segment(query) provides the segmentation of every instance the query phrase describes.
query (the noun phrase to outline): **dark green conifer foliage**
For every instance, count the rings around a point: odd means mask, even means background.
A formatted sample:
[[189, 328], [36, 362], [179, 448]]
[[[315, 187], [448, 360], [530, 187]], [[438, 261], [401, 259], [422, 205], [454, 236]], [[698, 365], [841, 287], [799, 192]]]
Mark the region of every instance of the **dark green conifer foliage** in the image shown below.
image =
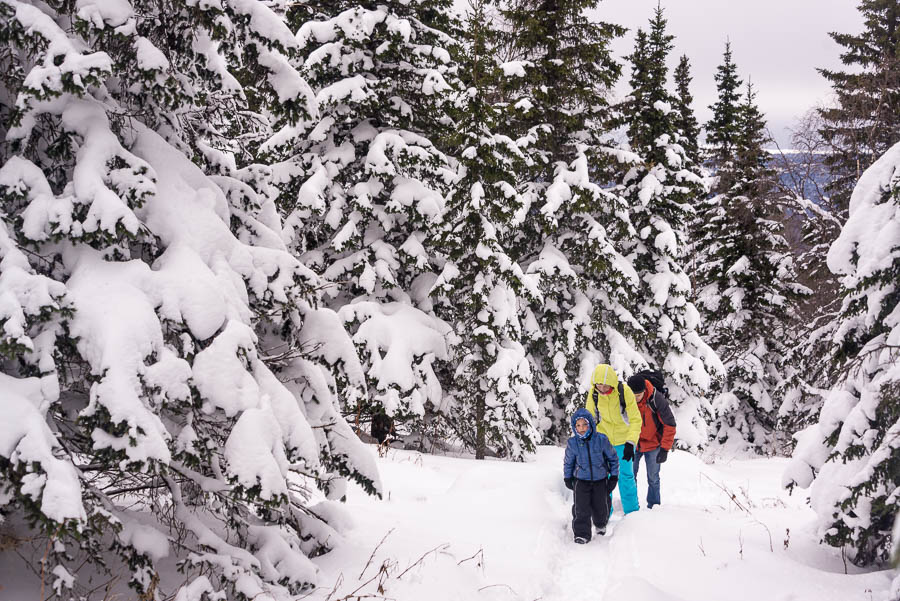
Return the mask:
[[715, 354], [698, 334], [697, 312], [690, 300], [692, 284], [685, 270], [687, 237], [686, 229], [697, 204], [707, 192], [697, 165], [692, 163], [680, 141], [674, 97], [669, 91], [667, 59], [673, 45], [673, 36], [666, 31], [667, 23], [662, 9], [658, 7], [650, 22], [648, 32], [638, 31], [632, 55], [631, 93], [622, 106], [622, 122], [627, 128], [631, 150], [641, 159], [624, 175], [622, 188], [634, 233], [621, 243], [639, 278], [638, 289], [627, 305], [644, 330], [639, 338], [638, 349], [651, 365], [662, 367], [666, 371], [673, 403], [680, 407], [679, 430], [685, 433], [682, 443], [693, 448], [705, 444], [710, 408], [698, 401], [707, 385], [709, 376], [722, 368]]
[[674, 107], [677, 113], [676, 126], [682, 137], [680, 141], [686, 152], [687, 157], [695, 164], [699, 164], [701, 160], [699, 153], [699, 145], [700, 127], [692, 107], [694, 98], [690, 90], [690, 86], [693, 79], [690, 73], [690, 63], [687, 55], [682, 55], [674, 72], [674, 80], [676, 92], [674, 100]]
[[622, 26], [593, 21], [585, 13], [598, 7], [600, 0], [512, 0], [503, 7], [502, 13], [509, 25], [506, 42], [511, 59], [531, 62], [526, 77], [512, 81], [506, 93], [514, 98], [531, 97], [534, 105], [518, 123], [517, 134], [522, 135], [535, 126], [550, 126], [549, 130], [541, 139], [538, 146], [544, 154], [544, 162], [533, 167], [545, 181], [551, 180], [556, 161], [573, 161], [578, 143], [591, 145], [597, 142], [597, 136], [603, 133], [609, 114], [609, 105], [605, 97], [620, 76], [620, 65], [615, 61], [610, 48], [611, 40], [626, 33]]
[[[614, 127], [608, 97], [621, 69], [611, 56], [610, 41], [625, 32], [620, 26], [590, 21], [585, 12], [598, 6], [597, 0], [511, 0], [501, 8], [506, 24], [503, 50], [507, 72], [521, 74], [505, 81], [501, 93], [515, 115], [504, 132], [514, 138], [531, 140], [529, 154], [534, 158], [517, 174], [516, 189], [521, 193], [522, 207], [516, 217], [516, 231], [507, 248], [528, 274], [540, 277], [541, 302], [533, 300], [524, 306], [524, 343], [534, 375], [534, 389], [540, 405], [539, 428], [547, 441], [555, 441], [567, 435], [566, 407], [581, 400], [585, 382], [582, 365], [610, 355], [613, 339], [627, 340], [624, 332], [636, 329], [621, 300], [629, 289], [624, 268], [627, 264], [613, 243], [627, 235], [627, 216], [617, 195], [598, 183], [613, 181], [620, 162], [631, 158], [607, 138]], [[609, 337], [600, 334], [608, 327]]]
[[[316, 114], [315, 98], [289, 61], [297, 55], [297, 42], [279, 12], [262, 2], [193, 2], [145, 0], [86, 3], [13, 0], [0, 2], [0, 206], [0, 382], [4, 418], [0, 460], [0, 519], [11, 540], [33, 541], [10, 552], [39, 567], [48, 598], [80, 600], [98, 596], [96, 575], [112, 574], [106, 596], [157, 600], [166, 597], [292, 599], [315, 584], [317, 569], [307, 558], [329, 550], [337, 534], [310, 504], [316, 489], [340, 498], [346, 478], [377, 494], [378, 473], [342, 417], [327, 382], [334, 371], [316, 351], [324, 344], [352, 344], [340, 324], [321, 334], [308, 327], [320, 314], [319, 276], [288, 253], [281, 239], [282, 224], [268, 193], [273, 167], [257, 150], [276, 128], [292, 128]], [[160, 586], [176, 566], [182, 575]]]
[[855, 34], [833, 32], [828, 35], [844, 49], [840, 57], [847, 70], [819, 69], [820, 73], [830, 82], [836, 99], [836, 105], [819, 111], [825, 122], [821, 133], [833, 151], [826, 160], [834, 179], [827, 189], [832, 198], [833, 209], [845, 218], [850, 195], [862, 172], [900, 139], [900, 5], [894, 0], [861, 0], [858, 7], [864, 18], [865, 28], [861, 33]]
[[[391, 319], [400, 310], [416, 315], [422, 322], [435, 323], [416, 311], [430, 312], [427, 294], [416, 287], [417, 278], [431, 276], [440, 252], [436, 245], [446, 199], [456, 174], [452, 160], [441, 150], [454, 126], [450, 116], [452, 95], [457, 86], [457, 66], [453, 53], [459, 28], [448, 0], [357, 2], [292, 3], [288, 16], [299, 43], [297, 64], [319, 101], [318, 114], [294, 128], [281, 130], [266, 146], [278, 158], [279, 208], [285, 213], [289, 248], [335, 284], [326, 291], [327, 307], [341, 312], [356, 335], [371, 319]], [[407, 389], [378, 369], [366, 369], [366, 394], [357, 394], [344, 378], [339, 379], [347, 411], [362, 416], [387, 414], [398, 420], [419, 420], [430, 402], [439, 403], [437, 388], [429, 385], [431, 357], [415, 353], [412, 363], [414, 386]], [[370, 368], [381, 360], [379, 345], [360, 334], [355, 344]]]
[[[765, 119], [756, 104], [754, 87], [748, 82], [744, 96], [736, 107], [736, 120], [731, 148], [732, 157], [722, 162], [717, 173], [716, 194], [702, 206], [700, 236], [695, 249], [698, 256], [698, 299], [704, 316], [704, 335], [725, 363], [727, 378], [714, 388], [719, 395], [714, 403], [717, 415], [716, 437], [720, 443], [749, 447], [761, 452], [772, 452], [777, 416], [789, 378], [791, 319], [795, 315], [798, 299], [806, 290], [798, 284], [789, 245], [784, 236], [783, 208], [775, 186], [775, 175], [763, 146], [768, 140]], [[724, 87], [721, 92], [730, 96], [730, 89]], [[720, 98], [719, 107], [728, 104]]]
[[455, 432], [475, 450], [477, 460], [489, 454], [521, 459], [525, 453], [533, 451], [539, 438], [535, 426], [537, 403], [530, 385], [531, 371], [520, 341], [522, 329], [519, 319], [519, 297], [538, 293], [535, 284], [529, 290], [522, 268], [510, 258], [504, 245], [510, 240], [514, 217], [523, 205], [516, 188], [517, 174], [529, 166], [527, 143], [499, 133], [513, 108], [497, 101], [497, 90], [504, 77], [493, 50], [498, 36], [486, 14], [487, 2], [476, 0], [470, 3], [465, 51], [460, 54], [461, 85], [453, 113], [456, 129], [448, 141], [448, 149], [460, 160], [460, 177], [449, 196], [439, 243], [446, 260], [435, 295], [437, 302], [436, 313], [450, 324], [458, 337], [451, 358], [446, 392], [451, 398], [446, 417]]
[[737, 74], [737, 68], [732, 58], [730, 42], [726, 42], [725, 50], [722, 64], [718, 66], [715, 78], [718, 94], [717, 101], [709, 107], [713, 112], [713, 118], [706, 124], [707, 135], [706, 142], [711, 148], [709, 158], [714, 167], [720, 167], [725, 163], [733, 159], [735, 147], [739, 130], [739, 114], [740, 94], [739, 89], [742, 83]]
[[827, 393], [816, 423], [802, 433], [783, 481], [786, 486], [810, 487], [812, 504], [818, 514], [818, 529], [826, 543], [840, 549], [856, 565], [886, 565], [897, 543], [894, 523], [900, 507], [900, 393], [900, 324], [895, 316], [900, 315], [900, 294], [896, 288], [900, 277], [900, 245], [896, 244], [900, 204], [900, 145], [894, 145], [865, 171], [854, 190], [846, 224], [829, 251], [828, 264], [840, 276], [844, 294], [838, 315], [831, 325], [831, 371], [838, 375]]

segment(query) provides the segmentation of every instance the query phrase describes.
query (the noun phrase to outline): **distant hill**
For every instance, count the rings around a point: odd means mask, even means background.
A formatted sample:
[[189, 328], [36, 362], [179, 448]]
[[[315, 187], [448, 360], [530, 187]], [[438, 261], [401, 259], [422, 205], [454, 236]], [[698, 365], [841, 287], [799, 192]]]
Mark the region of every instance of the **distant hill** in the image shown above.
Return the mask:
[[771, 157], [770, 165], [778, 172], [780, 182], [785, 189], [802, 196], [818, 204], [822, 204], [825, 196], [825, 187], [831, 178], [824, 162], [827, 153], [802, 151], [793, 149], [767, 149]]

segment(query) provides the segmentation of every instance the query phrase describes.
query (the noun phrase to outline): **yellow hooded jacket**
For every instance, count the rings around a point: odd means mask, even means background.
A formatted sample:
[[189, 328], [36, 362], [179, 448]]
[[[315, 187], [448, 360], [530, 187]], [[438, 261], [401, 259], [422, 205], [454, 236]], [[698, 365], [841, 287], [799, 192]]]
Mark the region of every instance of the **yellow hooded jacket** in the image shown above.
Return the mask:
[[[626, 407], [626, 415], [622, 415], [618, 391], [618, 377], [613, 367], [607, 364], [600, 364], [593, 371], [591, 386], [587, 393], [585, 407], [594, 417], [597, 423], [597, 431], [606, 435], [613, 446], [621, 445], [630, 442], [637, 448], [637, 443], [641, 432], [642, 418], [633, 391], [623, 382], [623, 391]], [[598, 400], [596, 406], [593, 399], [593, 392], [596, 386], [602, 384], [606, 384], [612, 387], [612, 392], [607, 395], [598, 394]]]

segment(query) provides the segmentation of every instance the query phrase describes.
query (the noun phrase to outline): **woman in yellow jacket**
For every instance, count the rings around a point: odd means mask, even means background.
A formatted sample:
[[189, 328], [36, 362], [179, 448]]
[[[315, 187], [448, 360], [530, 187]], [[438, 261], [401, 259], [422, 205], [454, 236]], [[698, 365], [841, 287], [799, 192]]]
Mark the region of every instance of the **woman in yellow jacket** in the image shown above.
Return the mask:
[[[600, 364], [594, 369], [590, 388], [588, 392], [585, 407], [595, 418], [598, 432], [605, 434], [615, 449], [620, 461], [618, 488], [625, 514], [639, 510], [637, 490], [633, 468], [633, 460], [641, 430], [642, 418], [633, 392], [623, 381], [621, 392], [625, 402], [625, 412], [621, 410], [619, 379], [613, 367], [607, 364]], [[610, 513], [612, 510], [612, 499], [610, 494]]]

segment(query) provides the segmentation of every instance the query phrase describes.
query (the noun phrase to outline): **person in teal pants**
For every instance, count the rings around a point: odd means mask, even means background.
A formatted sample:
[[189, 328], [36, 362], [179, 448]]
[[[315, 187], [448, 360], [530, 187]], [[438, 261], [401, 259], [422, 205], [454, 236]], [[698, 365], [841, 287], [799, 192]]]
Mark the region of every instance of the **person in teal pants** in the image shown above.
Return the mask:
[[[600, 364], [593, 371], [591, 385], [584, 405], [597, 422], [596, 430], [606, 435], [615, 449], [619, 460], [619, 472], [618, 489], [624, 512], [628, 514], [639, 509], [637, 489], [633, 468], [634, 454], [641, 431], [642, 419], [633, 391], [624, 382], [620, 382], [616, 371], [609, 364]], [[612, 509], [612, 495], [610, 495], [610, 512]]]
[[[614, 448], [619, 458], [620, 472], [618, 484], [619, 493], [624, 513], [627, 514], [638, 510], [639, 506], [638, 495], [635, 476], [633, 471], [634, 445], [629, 442], [621, 445], [616, 445]], [[630, 459], [625, 459], [626, 447], [630, 447]], [[609, 506], [611, 516], [612, 514], [612, 493], [610, 493]]]

